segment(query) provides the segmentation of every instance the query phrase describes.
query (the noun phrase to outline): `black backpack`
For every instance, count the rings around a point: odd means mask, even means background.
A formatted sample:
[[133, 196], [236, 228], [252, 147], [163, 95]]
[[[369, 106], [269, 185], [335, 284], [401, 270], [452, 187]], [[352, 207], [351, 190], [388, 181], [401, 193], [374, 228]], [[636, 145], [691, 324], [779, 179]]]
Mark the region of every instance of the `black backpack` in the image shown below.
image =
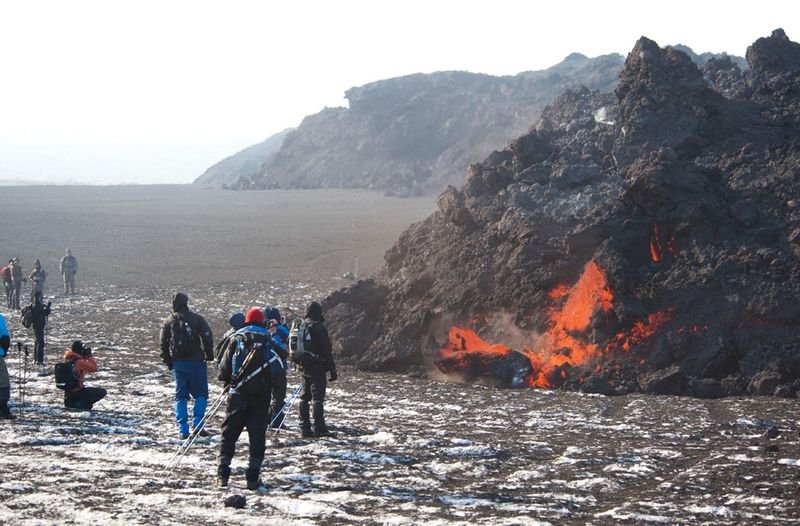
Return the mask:
[[54, 367], [54, 372], [56, 387], [62, 390], [71, 390], [79, 386], [79, 380], [74, 361], [73, 360], [56, 363]]
[[23, 307], [21, 311], [20, 320], [21, 324], [26, 328], [31, 328], [33, 323], [33, 311], [32, 306], [28, 305]]
[[178, 314], [173, 314], [173, 319], [170, 325], [170, 332], [171, 336], [170, 345], [171, 354], [173, 359], [183, 359], [190, 358], [193, 353], [199, 346], [198, 338], [188, 321]]

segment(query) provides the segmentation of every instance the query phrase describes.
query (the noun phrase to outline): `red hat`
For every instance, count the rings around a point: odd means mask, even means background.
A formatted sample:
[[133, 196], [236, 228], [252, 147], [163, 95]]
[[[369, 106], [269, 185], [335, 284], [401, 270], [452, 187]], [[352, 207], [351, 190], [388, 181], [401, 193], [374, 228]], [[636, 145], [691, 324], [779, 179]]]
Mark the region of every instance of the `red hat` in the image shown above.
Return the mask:
[[264, 323], [265, 319], [263, 311], [260, 308], [254, 307], [247, 311], [245, 318], [245, 322], [248, 323], [256, 322], [260, 323]]

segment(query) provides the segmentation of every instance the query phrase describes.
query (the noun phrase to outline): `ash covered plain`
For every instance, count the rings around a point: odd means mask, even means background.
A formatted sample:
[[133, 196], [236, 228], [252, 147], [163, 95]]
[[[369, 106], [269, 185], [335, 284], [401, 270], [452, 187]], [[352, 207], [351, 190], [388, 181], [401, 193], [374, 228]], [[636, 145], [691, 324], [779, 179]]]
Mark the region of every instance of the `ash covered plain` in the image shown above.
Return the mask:
[[[7, 359], [12, 379], [12, 408], [18, 420], [0, 422], [0, 523], [31, 524], [417, 524], [787, 524], [800, 522], [800, 438], [797, 400], [757, 397], [704, 400], [682, 397], [633, 395], [616, 397], [531, 389], [503, 389], [344, 369], [328, 391], [327, 418], [337, 437], [318, 440], [300, 439], [295, 417], [280, 434], [270, 436], [262, 478], [270, 487], [261, 493], [244, 489], [247, 435], [239, 441], [229, 490], [214, 488], [217, 436], [196, 443], [171, 476], [162, 471], [180, 445], [172, 416], [172, 380], [158, 358], [157, 338], [160, 320], [169, 313], [169, 298], [177, 288], [190, 294], [190, 307], [205, 316], [218, 336], [232, 310], [269, 303], [296, 309], [344, 285], [344, 272], [370, 273], [380, 267], [382, 255], [406, 226], [433, 211], [434, 199], [399, 200], [366, 193], [333, 191], [229, 192], [170, 186], [139, 187], [49, 187], [5, 188], [0, 259], [19, 255], [27, 272], [37, 256], [50, 275], [45, 293], [53, 302], [46, 357], [48, 371], [72, 339], [82, 339], [93, 348], [101, 370], [86, 381], [110, 392], [91, 412], [66, 412], [52, 378], [31, 368], [21, 408], [18, 371], [24, 363], [14, 349]], [[56, 263], [68, 245], [79, 259], [78, 295], [62, 297]], [[32, 345], [32, 335], [18, 323], [17, 316], [4, 308], [14, 340]], [[248, 498], [244, 509], [224, 508], [223, 498], [239, 492]], [[209, 371], [212, 401], [222, 391], [212, 366]], [[298, 382], [298, 373], [290, 372], [290, 391]], [[218, 429], [222, 416], [218, 414], [209, 425]]]

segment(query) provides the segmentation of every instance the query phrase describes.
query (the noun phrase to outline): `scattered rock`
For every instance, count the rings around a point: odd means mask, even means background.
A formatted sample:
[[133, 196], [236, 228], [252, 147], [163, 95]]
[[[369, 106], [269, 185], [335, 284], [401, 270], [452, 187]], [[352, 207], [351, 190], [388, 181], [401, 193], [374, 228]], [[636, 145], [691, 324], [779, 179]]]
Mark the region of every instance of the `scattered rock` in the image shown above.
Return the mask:
[[754, 395], [770, 396], [774, 395], [781, 382], [781, 375], [772, 371], [762, 371], [754, 376], [748, 385], [747, 390], [749, 394]]
[[764, 432], [762, 436], [769, 439], [773, 439], [778, 437], [780, 433], [779, 427], [775, 426], [771, 426]]
[[235, 494], [229, 496], [224, 499], [224, 507], [231, 507], [239, 509], [244, 508], [246, 504], [246, 499], [244, 495], [239, 494]]

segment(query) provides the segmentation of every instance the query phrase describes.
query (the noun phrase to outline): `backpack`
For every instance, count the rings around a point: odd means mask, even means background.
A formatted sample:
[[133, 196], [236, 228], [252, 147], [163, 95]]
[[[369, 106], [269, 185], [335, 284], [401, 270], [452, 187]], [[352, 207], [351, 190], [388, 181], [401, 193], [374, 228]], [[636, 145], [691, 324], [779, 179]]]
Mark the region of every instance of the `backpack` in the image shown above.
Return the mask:
[[22, 325], [26, 328], [31, 328], [33, 323], [33, 311], [32, 306], [28, 305], [23, 307], [21, 311], [20, 317], [20, 321]]
[[270, 374], [271, 364], [265, 362], [265, 349], [270, 347], [270, 341], [267, 335], [247, 331], [235, 334], [232, 342], [230, 375], [230, 382], [234, 387], [244, 381], [237, 391], [246, 394], [256, 394], [270, 389]]
[[0, 277], [1, 275], [3, 281], [6, 282], [11, 282], [11, 272], [8, 266], [4, 266], [0, 271]]
[[178, 314], [173, 314], [173, 319], [170, 325], [170, 350], [173, 359], [183, 359], [190, 358], [195, 350], [199, 347], [198, 336], [193, 330], [188, 321]]
[[308, 325], [304, 319], [295, 319], [292, 324], [292, 327], [289, 333], [289, 341], [288, 345], [289, 351], [289, 358], [292, 363], [303, 365], [308, 365], [319, 357], [310, 351], [311, 347], [311, 337], [308, 329]]
[[69, 391], [79, 386], [79, 380], [74, 361], [73, 360], [56, 363], [54, 367], [54, 372], [56, 387], [59, 389]]

